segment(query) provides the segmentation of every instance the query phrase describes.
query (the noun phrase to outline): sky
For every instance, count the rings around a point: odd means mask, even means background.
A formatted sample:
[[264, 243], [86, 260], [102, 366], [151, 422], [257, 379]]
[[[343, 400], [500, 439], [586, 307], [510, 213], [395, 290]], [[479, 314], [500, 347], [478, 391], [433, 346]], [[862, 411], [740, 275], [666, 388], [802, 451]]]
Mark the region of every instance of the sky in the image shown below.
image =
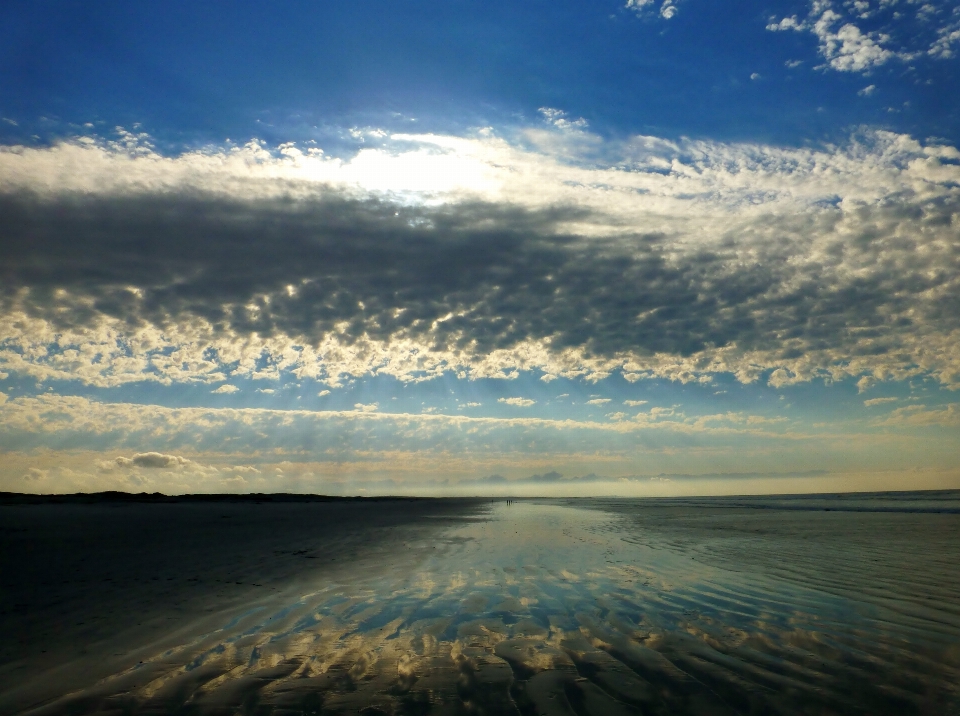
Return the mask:
[[877, 0], [711, 3], [700, 0], [317, 2], [9, 2], [0, 7], [0, 490], [21, 492], [130, 491], [461, 495], [687, 495], [960, 488], [960, 1]]

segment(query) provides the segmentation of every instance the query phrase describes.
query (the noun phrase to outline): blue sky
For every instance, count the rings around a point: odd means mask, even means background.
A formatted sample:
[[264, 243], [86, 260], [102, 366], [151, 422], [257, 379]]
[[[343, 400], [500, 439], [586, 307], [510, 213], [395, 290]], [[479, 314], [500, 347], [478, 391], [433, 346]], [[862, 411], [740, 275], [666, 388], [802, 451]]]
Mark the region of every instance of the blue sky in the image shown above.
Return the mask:
[[927, 488], [960, 486], [960, 117], [960, 3], [879, 0], [717, 4], [690, 0], [621, 0], [617, 2], [217, 3], [6, 3], [0, 13], [0, 221], [4, 259], [0, 315], [0, 489], [47, 492], [98, 489], [376, 493], [673, 494]]
[[[132, 3], [10, 2], [3, 11], [3, 110], [23, 128], [3, 127], [8, 141], [29, 139], [28, 130], [46, 139], [70, 132], [69, 124], [101, 123], [108, 129], [140, 123], [161, 142], [190, 144], [259, 137], [271, 143], [317, 139], [346, 126], [369, 125], [403, 131], [413, 119], [425, 131], [461, 131], [477, 126], [536, 122], [539, 107], [556, 107], [585, 120], [602, 136], [650, 135], [796, 144], [845, 139], [851, 129], [864, 124], [957, 143], [959, 92], [954, 60], [940, 56], [955, 51], [956, 40], [936, 44], [957, 29], [956, 3], [873, 2], [861, 13], [850, 3], [821, 3], [840, 17], [819, 37], [814, 28], [774, 31], [767, 28], [791, 17], [812, 26], [825, 14], [806, 2], [721, 4], [682, 0], [669, 20], [661, 16], [662, 2], [634, 8], [613, 2], [544, 2], [311, 3]], [[863, 55], [819, 52], [846, 24], [859, 28], [873, 45], [854, 47]], [[871, 46], [892, 56], [871, 59]]]

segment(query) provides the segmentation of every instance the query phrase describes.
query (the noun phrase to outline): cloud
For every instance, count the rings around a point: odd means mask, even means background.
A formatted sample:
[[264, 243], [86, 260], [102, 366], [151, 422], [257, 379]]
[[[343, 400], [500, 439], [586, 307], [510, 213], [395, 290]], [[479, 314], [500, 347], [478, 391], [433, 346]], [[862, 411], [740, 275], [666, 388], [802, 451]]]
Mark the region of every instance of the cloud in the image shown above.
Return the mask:
[[553, 471], [543, 474], [536, 474], [524, 479], [527, 482], [557, 482], [561, 480], [563, 476], [560, 473]]
[[772, 387], [777, 388], [797, 382], [801, 380], [797, 375], [788, 369], [782, 368], [778, 368], [771, 372], [767, 382]]
[[380, 405], [376, 402], [369, 404], [357, 403], [353, 406], [355, 410], [361, 412], [374, 412], [378, 410], [379, 406]]
[[332, 392], [329, 390], [324, 389], [326, 390], [322, 390], [318, 393], [318, 397], [323, 397], [330, 394]]
[[819, 51], [827, 60], [830, 67], [836, 70], [862, 72], [883, 64], [897, 55], [893, 52], [883, 47], [881, 43], [888, 41], [889, 36], [879, 33], [864, 34], [854, 23], [846, 23], [837, 28], [842, 16], [832, 9], [829, 3], [816, 2], [808, 19], [800, 22], [795, 16], [785, 18], [778, 22], [768, 24], [767, 29], [773, 31], [809, 31], [816, 35], [820, 43]]
[[508, 398], [498, 398], [498, 402], [519, 407], [526, 407], [536, 404], [535, 400], [519, 397], [512, 397]]
[[310, 378], [336, 387], [346, 378], [376, 373], [419, 382], [451, 372], [466, 378], [514, 378], [523, 370], [564, 378], [600, 379], [618, 370], [630, 381], [653, 377], [699, 382], [720, 371], [777, 385], [817, 378], [934, 376], [948, 386], [960, 380], [960, 263], [954, 243], [960, 175], [955, 148], [921, 144], [903, 135], [874, 131], [853, 136], [845, 146], [817, 150], [637, 137], [619, 143], [592, 137], [590, 166], [574, 163], [566, 149], [569, 131], [556, 128], [526, 135], [534, 149], [487, 134], [473, 137], [401, 136], [375, 162], [408, 166], [431, 152], [479, 179], [467, 189], [459, 179], [418, 193], [384, 193], [359, 157], [338, 164], [285, 145], [271, 153], [263, 145], [171, 157], [82, 141], [42, 149], [0, 148], [0, 242], [4, 247], [0, 301], [0, 368], [11, 374], [107, 387], [145, 381], [216, 384], [235, 378]]
[[953, 12], [954, 18], [952, 22], [942, 27], [938, 28], [938, 34], [937, 38], [930, 47], [929, 52], [930, 56], [945, 60], [954, 58], [957, 55], [953, 45], [960, 44], [960, 13]]
[[175, 455], [169, 455], [156, 452], [136, 453], [132, 458], [120, 457], [115, 458], [114, 462], [118, 467], [123, 468], [138, 467], [152, 469], [163, 469], [181, 467], [188, 464], [190, 461]]
[[925, 427], [930, 426], [953, 427], [960, 427], [960, 403], [952, 403], [945, 406], [936, 408], [928, 408], [924, 405], [913, 405], [895, 409], [886, 417], [875, 421], [873, 425], [895, 427]]
[[506, 477], [498, 474], [496, 474], [478, 478], [474, 480], [462, 481], [464, 483], [489, 484], [503, 484], [509, 482]]
[[663, 19], [671, 19], [677, 14], [677, 0], [663, 0], [657, 7], [657, 0], [626, 0], [625, 8], [631, 10], [641, 17], [650, 17], [657, 16]]
[[238, 465], [227, 468], [227, 471], [232, 472], [243, 474], [248, 474], [257, 475], [261, 473], [261, 470], [253, 466]]
[[858, 96], [871, 96], [876, 90], [876, 86], [871, 84], [858, 91]]
[[225, 384], [217, 388], [211, 392], [215, 394], [230, 394], [234, 393], [239, 392], [239, 388], [233, 385], [229, 384]]
[[587, 127], [587, 122], [582, 117], [575, 120], [568, 119], [565, 111], [553, 108], [542, 107], [538, 111], [547, 123], [560, 130], [579, 130]]
[[893, 402], [897, 402], [899, 400], [894, 397], [880, 397], [882, 398], [877, 398], [865, 400], [863, 403], [866, 407], [870, 407], [887, 403]]
[[581, 477], [572, 477], [566, 478], [560, 473], [556, 471], [551, 471], [540, 474], [534, 474], [519, 478], [509, 479], [499, 474], [495, 474], [479, 478], [470, 478], [462, 480], [457, 484], [465, 486], [507, 486], [511, 487], [545, 485], [568, 485], [601, 481], [613, 482], [618, 478], [604, 478], [592, 473]]
[[[574, 445], [593, 450], [604, 441], [621, 441], [635, 449], [637, 442], [629, 435], [653, 430], [660, 434], [745, 435], [759, 438], [820, 439], [819, 433], [791, 433], [779, 427], [775, 433], [768, 428], [783, 419], [739, 414], [716, 416], [687, 416], [675, 407], [656, 407], [618, 425], [603, 421], [518, 417], [508, 418], [474, 417], [461, 414], [379, 413], [375, 403], [344, 411], [281, 410], [257, 408], [178, 408], [128, 403], [105, 403], [80, 397], [48, 394], [12, 399], [0, 411], [0, 449], [56, 446], [60, 449], [116, 449], [150, 442], [170, 453], [166, 456], [157, 451], [163, 464], [185, 463], [185, 458], [175, 458], [174, 451], [255, 453], [272, 450], [304, 451], [334, 459], [351, 451], [394, 450], [412, 445], [430, 447], [472, 444], [479, 449], [507, 450], [509, 444], [525, 445], [528, 439], [539, 450], [570, 450]], [[133, 467], [135, 458], [123, 458], [119, 463]]]
[[[901, 413], [899, 420], [917, 428], [906, 432], [883, 416], [867, 427], [858, 421], [804, 427], [781, 416], [735, 412], [713, 415], [686, 414], [677, 408], [656, 408], [630, 418], [585, 420], [521, 417], [475, 417], [460, 412], [453, 415], [343, 411], [282, 410], [255, 408], [173, 408], [150, 404], [105, 403], [75, 396], [44, 395], [12, 398], [0, 409], [0, 448], [5, 456], [0, 468], [0, 489], [20, 490], [29, 467], [51, 470], [46, 480], [58, 490], [123, 489], [174, 491], [223, 491], [227, 480], [239, 475], [247, 480], [246, 491], [350, 492], [352, 476], [365, 481], [389, 477], [429, 486], [475, 474], [547, 475], [553, 471], [576, 475], [730, 471], [777, 471], [785, 464], [797, 468], [843, 468], [855, 457], [863, 469], [888, 470], [952, 460], [957, 448], [954, 434], [930, 434], [929, 429], [957, 420], [957, 408], [933, 407]], [[69, 467], [79, 473], [71, 477], [63, 471]]]
[[586, 401], [586, 405], [603, 405], [610, 402], [611, 399], [607, 398], [593, 398], [595, 399], [590, 399]]
[[649, 403], [645, 400], [623, 400], [623, 404], [631, 407], [635, 407]]
[[[954, 54], [953, 45], [960, 41], [960, 18], [955, 11], [949, 13], [950, 3], [912, 3], [917, 8], [912, 11], [895, 2], [882, 2], [876, 7], [864, 2], [849, 2], [839, 3], [832, 0], [811, 0], [809, 14], [803, 19], [791, 15], [777, 21], [774, 17], [766, 28], [771, 31], [790, 31], [811, 32], [819, 40], [819, 53], [828, 61], [825, 66], [838, 71], [866, 73], [892, 60], [913, 61], [924, 56], [940, 59], [951, 59]], [[865, 31], [860, 27], [865, 21], [877, 29]], [[871, 85], [859, 93], [868, 96], [875, 88]], [[787, 67], [797, 66], [789, 61]]]
[[[715, 472], [693, 473], [662, 473], [645, 479], [688, 480], [765, 479], [800, 478], [810, 478], [819, 477], [829, 474], [827, 470], [819, 469], [811, 469], [813, 470], [795, 471], [753, 472]], [[642, 476], [630, 479], [644, 479]]]
[[28, 469], [26, 473], [22, 476], [22, 480], [26, 482], [38, 482], [44, 480], [48, 477], [49, 471], [33, 467]]

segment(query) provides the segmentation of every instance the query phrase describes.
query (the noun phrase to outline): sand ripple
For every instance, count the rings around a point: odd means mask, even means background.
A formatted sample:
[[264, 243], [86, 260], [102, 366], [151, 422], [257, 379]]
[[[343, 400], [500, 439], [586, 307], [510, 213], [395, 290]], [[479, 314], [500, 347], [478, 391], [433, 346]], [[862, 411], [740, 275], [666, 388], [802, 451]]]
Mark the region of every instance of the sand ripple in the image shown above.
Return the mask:
[[51, 713], [502, 714], [695, 714], [960, 714], [960, 515], [948, 511], [787, 509], [780, 506], [611, 501], [496, 503], [483, 520], [439, 530], [430, 543], [401, 546], [417, 559], [383, 560], [382, 569], [353, 578], [343, 575], [282, 608], [265, 609], [160, 654], [38, 711]]

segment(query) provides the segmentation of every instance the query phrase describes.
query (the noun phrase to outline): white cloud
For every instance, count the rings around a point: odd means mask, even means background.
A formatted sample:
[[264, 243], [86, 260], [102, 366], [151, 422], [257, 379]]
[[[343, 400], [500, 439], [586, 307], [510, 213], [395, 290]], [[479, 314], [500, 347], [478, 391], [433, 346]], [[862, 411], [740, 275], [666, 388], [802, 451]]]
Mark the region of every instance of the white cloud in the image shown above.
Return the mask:
[[674, 408], [654, 407], [650, 409], [648, 415], [654, 420], [658, 419], [661, 417], [668, 417], [673, 416], [676, 412]]
[[649, 9], [655, 4], [655, 0], [627, 0], [625, 7], [639, 13], [641, 13]]
[[586, 401], [586, 405], [603, 405], [610, 402], [612, 400], [608, 398], [594, 398]]
[[889, 36], [879, 33], [863, 33], [854, 23], [846, 23], [837, 27], [843, 17], [832, 8], [830, 3], [822, 0], [815, 0], [808, 19], [798, 20], [796, 16], [787, 17], [767, 25], [769, 31], [810, 31], [818, 38], [820, 54], [828, 61], [828, 65], [836, 70], [862, 72], [884, 63], [898, 55], [881, 45], [889, 40]]
[[876, 90], [876, 86], [871, 84], [858, 91], [858, 96], [871, 96]]
[[318, 394], [318, 397], [323, 397], [332, 393], [331, 392], [330, 390], [323, 389], [325, 390], [321, 390]]
[[676, 15], [677, 11], [677, 0], [663, 0], [657, 8], [657, 0], [626, 0], [625, 8], [631, 10], [641, 17], [649, 17], [658, 16], [664, 19], [670, 19]]
[[882, 397], [880, 398], [875, 398], [862, 401], [865, 406], [870, 407], [887, 403], [896, 402], [899, 400], [894, 397]]
[[623, 404], [629, 407], [635, 407], [649, 403], [645, 400], [623, 400]]
[[879, 419], [873, 423], [878, 426], [903, 427], [925, 427], [930, 426], [953, 427], [960, 427], [960, 404], [952, 403], [938, 408], [928, 408], [924, 405], [913, 405], [895, 409], [885, 418]]
[[881, 43], [889, 42], [889, 36], [877, 33], [863, 33], [855, 24], [847, 23], [834, 31], [832, 27], [839, 17], [826, 13], [814, 25], [814, 32], [820, 40], [821, 52], [829, 62], [832, 68], [841, 71], [862, 72], [883, 64], [898, 55], [883, 47]]
[[929, 50], [929, 54], [934, 57], [940, 59], [951, 59], [957, 55], [953, 45], [960, 44], [960, 18], [958, 21], [949, 26], [941, 28], [938, 33], [938, 37]]
[[801, 380], [796, 374], [789, 370], [784, 368], [776, 368], [771, 374], [768, 379], [768, 384], [772, 387], [777, 388], [797, 382]]
[[358, 403], [354, 405], [354, 410], [361, 412], [376, 412], [379, 408], [379, 404], [376, 402], [368, 404]]
[[499, 398], [497, 402], [519, 407], [526, 407], [536, 404], [535, 400], [519, 397], [512, 397], [508, 398]]
[[210, 392], [217, 394], [230, 394], [234, 393], [239, 392], [239, 388], [233, 385], [229, 384], [225, 384]]
[[[794, 15], [777, 21], [774, 17], [766, 28], [772, 31], [800, 31], [813, 33], [819, 41], [819, 52], [828, 61], [826, 66], [839, 71], [868, 73], [873, 69], [895, 59], [909, 61], [923, 55], [939, 59], [948, 59], [954, 56], [953, 44], [960, 42], [960, 15], [957, 11], [943, 12], [951, 7], [949, 2], [931, 3], [909, 3], [919, 8], [913, 11], [888, 0], [874, 7], [864, 0], [840, 3], [833, 0], [811, 0], [809, 13], [803, 20]], [[931, 23], [942, 23], [933, 29], [933, 38], [926, 32], [903, 32], [904, 15], [912, 11], [920, 29]], [[868, 20], [880, 29], [866, 32], [856, 23]], [[899, 35], [899, 45], [894, 39], [894, 35]], [[796, 66], [788, 61], [787, 67]]]
[[587, 122], [582, 118], [571, 120], [567, 118], [566, 112], [554, 108], [542, 107], [538, 110], [547, 123], [560, 130], [579, 130], [587, 128]]

